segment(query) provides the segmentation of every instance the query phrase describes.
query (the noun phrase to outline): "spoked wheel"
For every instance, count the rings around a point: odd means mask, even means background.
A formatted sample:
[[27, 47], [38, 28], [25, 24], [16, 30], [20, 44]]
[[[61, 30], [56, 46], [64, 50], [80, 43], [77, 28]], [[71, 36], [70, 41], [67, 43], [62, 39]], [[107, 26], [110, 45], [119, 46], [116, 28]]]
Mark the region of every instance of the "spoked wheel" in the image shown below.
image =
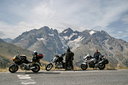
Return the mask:
[[33, 67], [35, 67], [31, 70], [35, 73], [39, 72], [40, 68], [41, 67], [37, 64], [34, 64]]
[[49, 71], [53, 68], [53, 64], [51, 63], [47, 65], [45, 69], [48, 71]]
[[18, 66], [14, 64], [9, 67], [9, 72], [13, 73], [17, 72], [18, 68]]
[[81, 68], [82, 70], [86, 70], [88, 67], [88, 65], [86, 64], [81, 64]]
[[105, 64], [99, 64], [98, 68], [101, 70], [104, 70], [105, 68]]

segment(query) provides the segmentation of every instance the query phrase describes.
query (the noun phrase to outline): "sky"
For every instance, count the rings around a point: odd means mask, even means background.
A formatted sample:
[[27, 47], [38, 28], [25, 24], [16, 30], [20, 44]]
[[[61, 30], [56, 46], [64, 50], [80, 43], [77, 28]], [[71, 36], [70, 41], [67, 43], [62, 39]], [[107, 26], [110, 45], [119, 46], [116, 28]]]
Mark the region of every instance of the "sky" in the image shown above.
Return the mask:
[[61, 31], [70, 27], [74, 30], [82, 31], [88, 29], [99, 30], [103, 30], [107, 32], [112, 36], [116, 38], [121, 39], [128, 41], [128, 0], [0, 0], [0, 38], [12, 38], [12, 39], [16, 37], [22, 33], [33, 29], [39, 29], [39, 28], [44, 26], [48, 26], [51, 28]]

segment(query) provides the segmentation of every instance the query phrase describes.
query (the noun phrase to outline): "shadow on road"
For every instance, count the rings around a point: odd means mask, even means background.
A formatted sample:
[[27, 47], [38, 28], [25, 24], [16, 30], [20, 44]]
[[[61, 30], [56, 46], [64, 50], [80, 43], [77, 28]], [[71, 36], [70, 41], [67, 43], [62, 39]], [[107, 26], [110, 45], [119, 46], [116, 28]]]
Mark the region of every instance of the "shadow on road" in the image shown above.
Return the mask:
[[60, 72], [40, 72], [37, 74], [60, 74]]
[[[108, 69], [104, 70], [100, 70], [94, 69], [95, 70], [89, 69], [87, 70], [67, 70], [69, 71], [62, 70], [48, 71], [41, 71], [37, 73], [34, 73], [30, 71], [20, 71], [12, 74], [61, 74], [63, 72], [97, 72], [106, 71], [110, 71]], [[118, 69], [116, 69], [111, 69], [111, 71], [114, 71]]]
[[36, 73], [30, 72], [17, 72], [13, 74], [60, 74], [60, 72], [40, 72]]

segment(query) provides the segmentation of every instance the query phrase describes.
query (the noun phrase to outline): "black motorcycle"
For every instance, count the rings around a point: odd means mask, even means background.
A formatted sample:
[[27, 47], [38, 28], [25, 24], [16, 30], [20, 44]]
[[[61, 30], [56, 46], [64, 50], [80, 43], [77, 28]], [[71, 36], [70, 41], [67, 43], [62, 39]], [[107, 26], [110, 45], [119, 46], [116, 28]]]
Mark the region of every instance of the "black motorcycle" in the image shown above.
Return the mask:
[[93, 57], [89, 55], [86, 55], [84, 58], [84, 60], [82, 64], [81, 63], [81, 68], [82, 70], [86, 70], [88, 67], [93, 68], [99, 68], [101, 70], [105, 69], [106, 64], [108, 64], [109, 63], [108, 58], [107, 60], [104, 56], [100, 56], [99, 60], [98, 61]]
[[44, 57], [43, 56], [42, 54], [39, 54], [39, 56], [35, 58], [36, 57], [33, 57], [32, 62], [27, 60], [27, 58], [24, 54], [24, 56], [18, 55], [14, 56], [13, 59], [14, 64], [13, 64], [9, 67], [9, 71], [12, 73], [14, 73], [18, 71], [19, 67], [20, 67], [21, 70], [31, 70], [35, 73], [39, 72], [40, 68], [40, 61], [39, 60]]
[[60, 55], [55, 55], [53, 59], [51, 61], [46, 67], [45, 69], [48, 71], [50, 71], [55, 65], [55, 68], [60, 69], [65, 69], [65, 63], [63, 61], [63, 56], [65, 55], [58, 56]]

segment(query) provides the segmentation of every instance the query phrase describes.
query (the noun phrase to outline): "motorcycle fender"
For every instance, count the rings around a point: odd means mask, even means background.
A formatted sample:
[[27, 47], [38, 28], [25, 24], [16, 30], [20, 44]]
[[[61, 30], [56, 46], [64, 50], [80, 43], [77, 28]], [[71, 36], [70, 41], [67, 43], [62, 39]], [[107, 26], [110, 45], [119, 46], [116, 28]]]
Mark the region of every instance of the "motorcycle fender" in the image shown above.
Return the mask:
[[104, 61], [100, 61], [99, 64], [102, 64], [103, 62]]
[[30, 67], [30, 69], [34, 69], [36, 67]]
[[85, 62], [83, 63], [81, 64], [88, 64]]
[[[31, 70], [35, 68], [34, 66], [30, 66], [30, 68]], [[38, 63], [35, 64], [40, 65]]]

